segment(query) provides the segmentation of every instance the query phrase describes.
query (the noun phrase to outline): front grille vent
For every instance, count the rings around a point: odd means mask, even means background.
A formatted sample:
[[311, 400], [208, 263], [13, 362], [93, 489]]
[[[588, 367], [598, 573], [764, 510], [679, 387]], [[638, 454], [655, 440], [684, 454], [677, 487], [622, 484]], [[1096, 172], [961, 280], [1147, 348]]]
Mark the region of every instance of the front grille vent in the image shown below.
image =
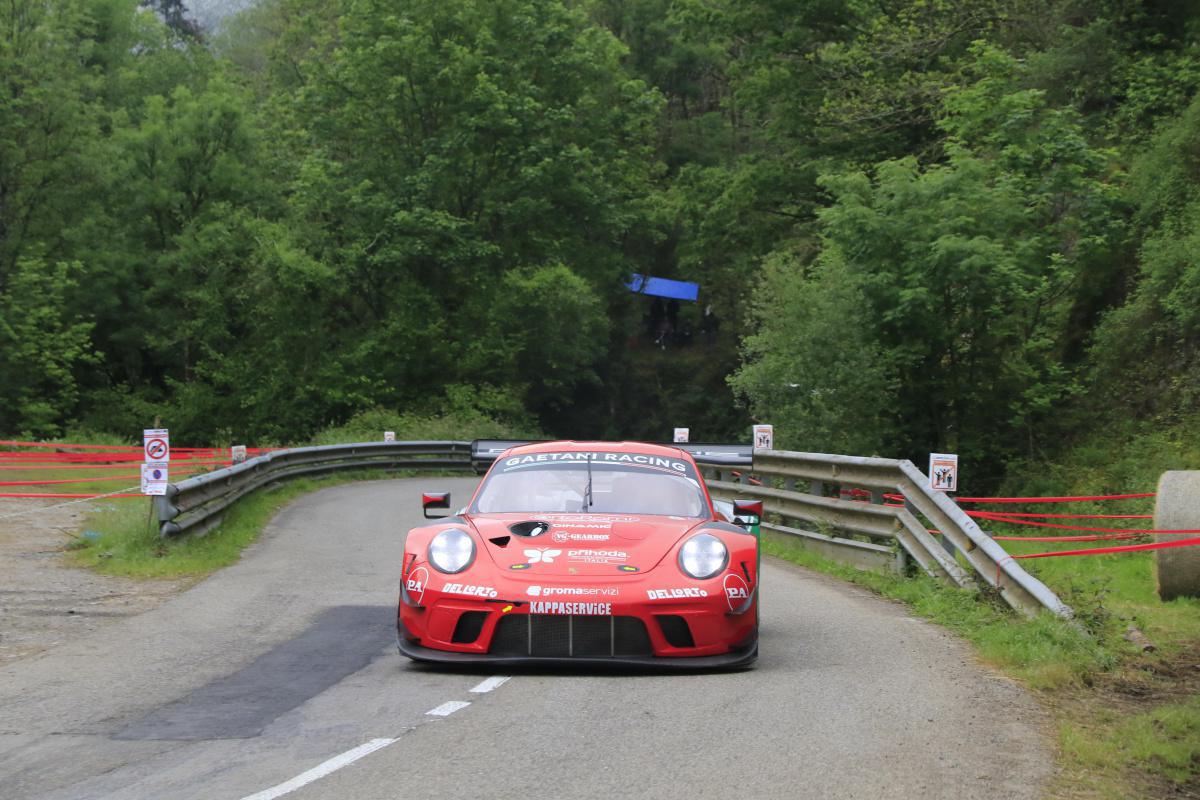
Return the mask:
[[588, 657], [652, 656], [653, 649], [645, 627], [640, 618], [624, 616], [565, 616], [535, 615], [505, 616], [499, 620], [489, 653], [496, 655], [524, 655], [536, 657]]

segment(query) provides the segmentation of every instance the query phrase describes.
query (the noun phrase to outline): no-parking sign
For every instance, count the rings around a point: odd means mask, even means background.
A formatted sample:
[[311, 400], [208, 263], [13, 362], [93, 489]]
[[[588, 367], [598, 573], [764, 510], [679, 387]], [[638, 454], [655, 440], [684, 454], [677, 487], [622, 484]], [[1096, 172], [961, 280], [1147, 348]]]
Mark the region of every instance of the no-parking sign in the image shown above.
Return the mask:
[[144, 429], [144, 462], [149, 463], [167, 463], [170, 459], [169, 433], [168, 429]]
[[690, 432], [688, 428], [674, 428], [673, 443], [687, 443], [689, 440], [689, 434]]

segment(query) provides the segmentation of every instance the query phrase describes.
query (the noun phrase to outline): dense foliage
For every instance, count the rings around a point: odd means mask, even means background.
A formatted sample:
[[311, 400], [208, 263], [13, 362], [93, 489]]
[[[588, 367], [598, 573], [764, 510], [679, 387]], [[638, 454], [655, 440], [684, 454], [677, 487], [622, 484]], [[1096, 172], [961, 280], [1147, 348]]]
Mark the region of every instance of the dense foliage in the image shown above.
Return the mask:
[[[177, 0], [14, 0], [0, 8], [0, 433], [52, 436], [70, 424], [131, 432], [159, 418], [186, 440], [295, 440], [375, 408], [424, 416], [451, 409], [563, 435], [662, 438], [677, 424], [705, 439], [742, 438], [751, 417], [773, 422], [787, 447], [917, 457], [934, 448], [962, 452], [985, 480], [1112, 417], [1159, 418], [1186, 415], [1200, 398], [1200, 12], [1163, 0], [401, 0], [269, 0], [202, 32]], [[665, 336], [659, 311], [623, 285], [632, 272], [700, 282], [700, 304], [683, 303]], [[704, 306], [721, 322], [702, 330]]]

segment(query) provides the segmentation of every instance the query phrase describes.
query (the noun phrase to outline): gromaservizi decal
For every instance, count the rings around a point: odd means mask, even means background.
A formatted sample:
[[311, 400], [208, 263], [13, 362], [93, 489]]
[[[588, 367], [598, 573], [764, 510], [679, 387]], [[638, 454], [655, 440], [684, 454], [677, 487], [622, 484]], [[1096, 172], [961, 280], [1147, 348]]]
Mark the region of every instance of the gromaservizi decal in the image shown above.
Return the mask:
[[557, 587], [532, 585], [526, 588], [526, 593], [531, 596], [536, 597], [569, 596], [619, 596], [619, 590], [614, 587]]

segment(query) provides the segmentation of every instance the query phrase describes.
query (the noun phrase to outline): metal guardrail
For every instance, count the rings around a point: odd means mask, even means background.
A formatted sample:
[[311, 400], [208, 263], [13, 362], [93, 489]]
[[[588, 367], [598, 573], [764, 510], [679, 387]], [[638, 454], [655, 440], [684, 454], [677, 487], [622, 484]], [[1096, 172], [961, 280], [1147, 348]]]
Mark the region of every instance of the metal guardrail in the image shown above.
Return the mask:
[[383, 442], [305, 447], [274, 451], [233, 466], [168, 485], [166, 496], [154, 498], [161, 536], [173, 536], [185, 533], [201, 535], [219, 524], [226, 510], [239, 499], [268, 484], [292, 478], [363, 469], [404, 470], [471, 470], [471, 443], [467, 441], [419, 441], [415, 442]]
[[[1072, 617], [1074, 612], [1040, 581], [1029, 574], [945, 494], [931, 490], [926, 477], [911, 461], [782, 451], [758, 451], [753, 455], [753, 471], [765, 485], [749, 485], [749, 475], [723, 465], [705, 464], [704, 471], [710, 492], [720, 498], [749, 497], [763, 500], [764, 511], [783, 519], [784, 523], [763, 522], [764, 530], [803, 538], [807, 545], [831, 558], [866, 568], [903, 569], [903, 553], [912, 558], [927, 574], [960, 587], [978, 586], [979, 581], [995, 589], [1009, 605], [1030, 617], [1044, 609], [1064, 618]], [[870, 493], [870, 502], [840, 499], [843, 488], [864, 489]], [[884, 505], [885, 493], [902, 495], [904, 506]], [[835, 486], [837, 497], [826, 497], [826, 489]], [[940, 531], [941, 541], [929, 532], [928, 527]]]
[[[1024, 570], [946, 495], [929, 489], [926, 477], [909, 461], [781, 451], [754, 452], [751, 469], [773, 485], [748, 485], [748, 453], [706, 444], [694, 456], [705, 475], [711, 493], [719, 498], [752, 497], [763, 500], [764, 510], [785, 522], [763, 522], [765, 530], [801, 537], [828, 556], [869, 568], [903, 568], [903, 554], [912, 557], [927, 574], [961, 587], [974, 586], [978, 580], [996, 589], [1011, 606], [1031, 616], [1044, 608], [1062, 617], [1072, 617], [1072, 611], [1051, 590]], [[363, 469], [472, 471], [481, 465], [470, 441], [365, 442], [274, 451], [239, 464], [169, 485], [165, 496], [154, 498], [161, 535], [203, 534], [219, 523], [225, 511], [242, 497], [266, 485], [296, 477]], [[824, 496], [829, 485], [865, 489], [871, 493], [871, 503]], [[884, 505], [885, 492], [903, 495], [904, 507]], [[927, 531], [927, 523], [942, 534], [942, 543]], [[725, 480], [736, 475], [741, 482]]]
[[[402, 470], [458, 470], [482, 472], [498, 454], [512, 446], [527, 442], [478, 440], [471, 441], [435, 441], [379, 442], [305, 447], [274, 451], [239, 464], [169, 485], [165, 496], [154, 498], [161, 536], [174, 536], [186, 533], [202, 535], [220, 523], [225, 511], [238, 500], [263, 486], [290, 478], [364, 469]], [[750, 465], [750, 446], [697, 445], [697, 462], [724, 465]]]

